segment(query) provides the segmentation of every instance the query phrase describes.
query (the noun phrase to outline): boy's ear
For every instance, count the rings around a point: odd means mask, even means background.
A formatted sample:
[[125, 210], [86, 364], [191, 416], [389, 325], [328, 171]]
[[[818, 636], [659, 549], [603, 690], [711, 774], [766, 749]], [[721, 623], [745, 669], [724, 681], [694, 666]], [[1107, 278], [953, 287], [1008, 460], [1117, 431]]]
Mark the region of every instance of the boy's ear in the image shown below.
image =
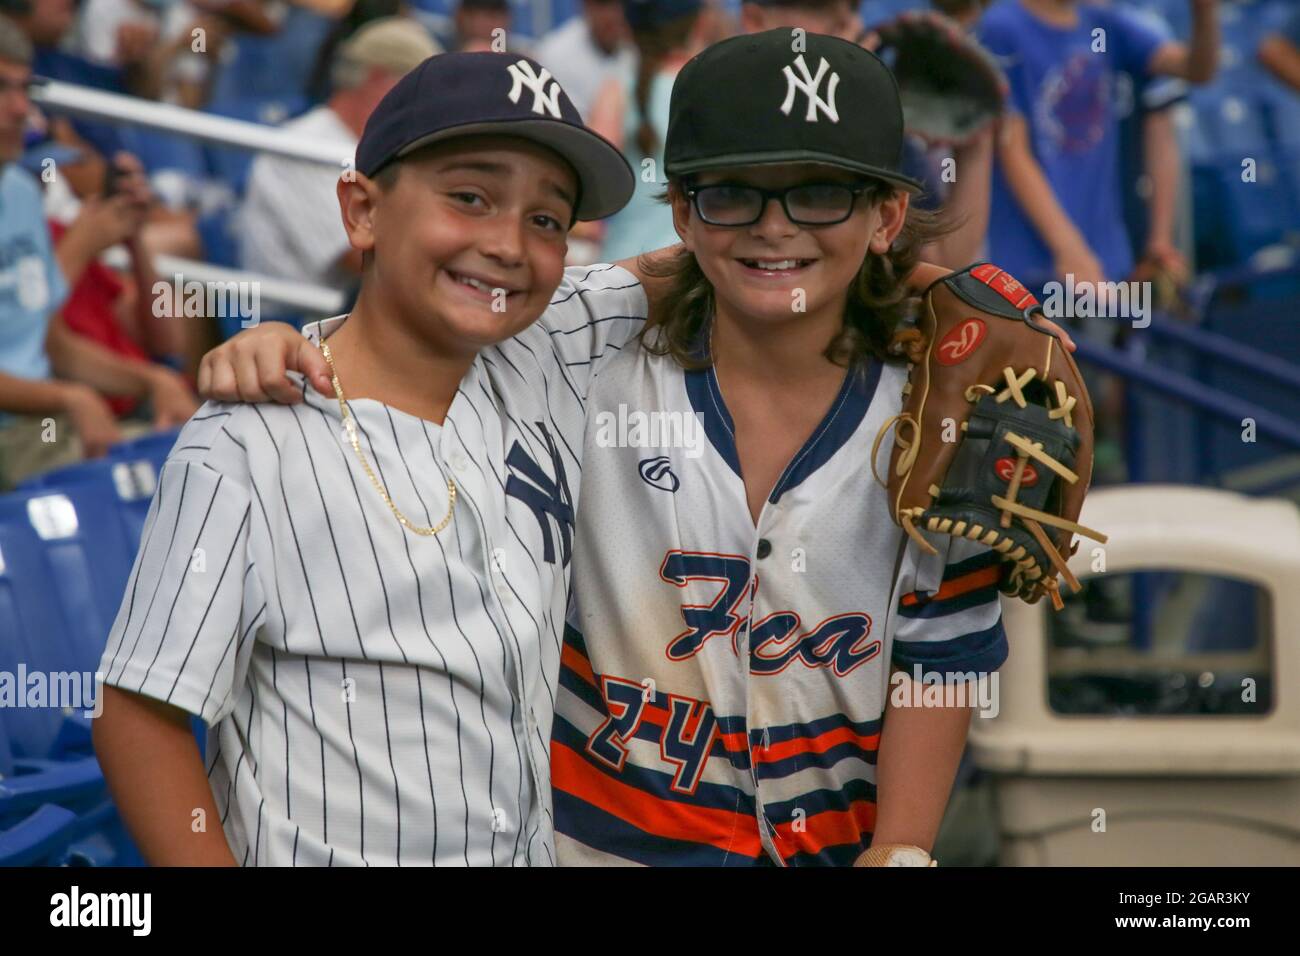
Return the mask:
[[878, 255], [886, 254], [904, 225], [909, 206], [910, 194], [902, 190], [898, 190], [891, 196], [881, 202], [877, 208], [879, 213], [879, 221], [871, 236], [869, 243], [870, 251]]
[[343, 224], [352, 247], [360, 252], [368, 252], [374, 248], [374, 223], [376, 211], [382, 196], [382, 191], [376, 182], [363, 174], [354, 171], [351, 177], [344, 176], [339, 179], [336, 188]]

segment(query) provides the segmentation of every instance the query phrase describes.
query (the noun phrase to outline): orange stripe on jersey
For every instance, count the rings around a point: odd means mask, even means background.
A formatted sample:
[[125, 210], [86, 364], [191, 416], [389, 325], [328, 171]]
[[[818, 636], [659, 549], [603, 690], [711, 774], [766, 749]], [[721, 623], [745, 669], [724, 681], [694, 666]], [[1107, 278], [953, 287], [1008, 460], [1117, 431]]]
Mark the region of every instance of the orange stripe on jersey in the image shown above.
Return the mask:
[[775, 825], [780, 840], [778, 846], [784, 857], [799, 852], [815, 854], [827, 847], [860, 842], [863, 834], [874, 831], [878, 805], [873, 801], [864, 799], [852, 802], [846, 811], [824, 811], [799, 822], [800, 830], [795, 829], [796, 821]]
[[761, 748], [756, 751], [756, 763], [770, 763], [800, 754], [813, 753], [823, 753], [835, 746], [847, 742], [855, 743], [864, 750], [873, 751], [878, 749], [879, 733], [864, 736], [855, 733], [851, 727], [840, 727], [811, 738], [800, 738], [773, 744], [766, 748]]
[[582, 655], [575, 649], [566, 643], [563, 647], [561, 659], [564, 666], [566, 666], [578, 676], [591, 685], [597, 687], [593, 670], [588, 659]]
[[701, 807], [659, 798], [609, 777], [588, 763], [584, 758], [562, 743], [552, 740], [552, 781], [554, 786], [599, 808], [641, 829], [662, 837], [710, 845], [745, 856], [755, 857], [763, 853], [755, 817], [744, 814]]
[[[997, 584], [1000, 572], [1000, 565], [996, 565], [978, 569], [944, 582], [936, 593], [926, 600], [930, 601], [940, 601], [956, 597], [979, 588]], [[903, 606], [913, 606], [921, 602], [914, 591], [904, 596], [901, 602]]]
[[745, 732], [738, 732], [722, 733], [720, 730], [717, 734], [717, 738], [721, 740], [725, 749], [729, 752], [734, 753], [744, 753], [748, 752], [749, 748]]

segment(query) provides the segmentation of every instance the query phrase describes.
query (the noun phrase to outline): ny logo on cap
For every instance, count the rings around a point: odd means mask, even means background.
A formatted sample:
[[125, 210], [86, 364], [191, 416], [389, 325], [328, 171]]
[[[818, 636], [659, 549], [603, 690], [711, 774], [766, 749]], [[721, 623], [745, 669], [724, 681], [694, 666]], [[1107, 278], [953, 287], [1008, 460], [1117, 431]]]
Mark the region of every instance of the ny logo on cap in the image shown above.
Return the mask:
[[821, 98], [820, 91], [822, 81], [830, 67], [826, 59], [822, 57], [815, 77], [811, 73], [801, 53], [793, 62], [803, 77], [797, 77], [789, 65], [782, 68], [787, 81], [786, 96], [780, 108], [783, 114], [790, 115], [794, 102], [796, 90], [802, 91], [808, 98], [807, 112], [805, 118], [806, 122], [816, 122], [819, 108], [834, 123], [838, 123], [838, 115], [835, 103], [835, 94], [840, 78], [838, 73], [831, 72], [826, 101]]
[[[534, 95], [532, 111], [540, 115], [548, 115], [557, 119], [561, 118], [559, 99], [561, 88], [546, 68], [542, 68], [540, 75], [535, 73], [532, 64], [528, 61], [521, 59], [507, 68], [512, 78], [512, 85], [508, 95], [511, 102], [517, 104], [525, 85]], [[547, 91], [547, 82], [551, 85]]]

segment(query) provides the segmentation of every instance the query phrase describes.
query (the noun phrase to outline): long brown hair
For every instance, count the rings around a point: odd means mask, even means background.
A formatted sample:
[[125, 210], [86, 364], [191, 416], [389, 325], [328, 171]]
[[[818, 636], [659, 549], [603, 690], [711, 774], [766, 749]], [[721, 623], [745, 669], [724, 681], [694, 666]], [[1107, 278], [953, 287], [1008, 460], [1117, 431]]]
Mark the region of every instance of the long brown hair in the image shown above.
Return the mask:
[[[901, 362], [906, 358], [889, 348], [896, 330], [915, 308], [917, 298], [905, 280], [920, 260], [922, 248], [954, 228], [940, 213], [909, 206], [904, 225], [886, 254], [868, 252], [849, 290], [841, 329], [823, 352], [830, 361], [851, 368], [872, 357], [883, 362]], [[641, 344], [653, 354], [670, 355], [682, 368], [694, 369], [709, 367], [713, 357], [701, 355], [701, 343], [715, 306], [715, 291], [693, 254], [683, 247], [675, 254], [657, 259], [642, 255], [637, 262], [640, 269], [651, 278], [667, 280], [653, 313], [640, 335]], [[882, 180], [870, 180], [862, 200], [874, 206], [891, 197], [897, 188]], [[683, 195], [686, 184], [674, 176], [661, 200], [668, 202]]]
[[638, 61], [634, 91], [634, 99], [640, 120], [636, 136], [638, 149], [644, 157], [653, 157], [662, 143], [649, 118], [649, 96], [652, 83], [666, 57], [675, 51], [684, 51], [700, 16], [699, 10], [655, 26], [633, 30], [632, 36], [638, 51]]

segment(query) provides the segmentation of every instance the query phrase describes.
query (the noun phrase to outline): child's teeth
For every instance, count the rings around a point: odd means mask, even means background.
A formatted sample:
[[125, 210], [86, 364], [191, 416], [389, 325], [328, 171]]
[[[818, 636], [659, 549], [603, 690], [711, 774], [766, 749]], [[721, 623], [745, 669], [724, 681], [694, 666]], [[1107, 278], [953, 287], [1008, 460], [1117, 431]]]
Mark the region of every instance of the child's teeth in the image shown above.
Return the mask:
[[762, 269], [772, 271], [794, 268], [799, 264], [797, 260], [786, 259], [788, 260], [772, 261], [773, 262], [758, 261], [758, 266]]

